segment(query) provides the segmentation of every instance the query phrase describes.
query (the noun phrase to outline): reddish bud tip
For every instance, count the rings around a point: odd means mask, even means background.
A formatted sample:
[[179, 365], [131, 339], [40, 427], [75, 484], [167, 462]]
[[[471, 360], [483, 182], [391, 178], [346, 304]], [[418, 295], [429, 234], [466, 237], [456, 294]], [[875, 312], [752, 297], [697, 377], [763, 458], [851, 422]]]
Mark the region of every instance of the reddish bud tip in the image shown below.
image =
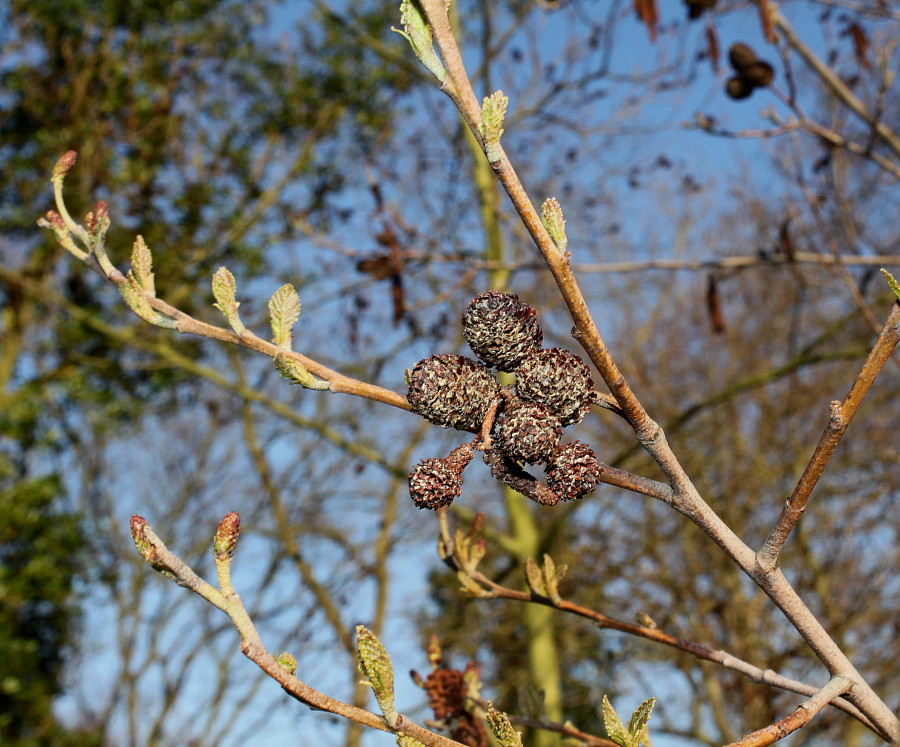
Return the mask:
[[50, 209], [46, 214], [46, 218], [53, 228], [60, 231], [65, 231], [67, 230], [64, 222], [61, 216], [56, 212]]
[[77, 158], [77, 152], [73, 150], [66, 153], [56, 163], [53, 170], [53, 179], [63, 178], [69, 172], [76, 162]]
[[230, 559], [234, 552], [240, 531], [240, 516], [235, 512], [229, 512], [221, 521], [214, 537], [214, 556], [216, 560], [223, 560]]
[[95, 207], [95, 211], [97, 218], [101, 220], [107, 218], [109, 214], [108, 204], [104, 201], [99, 201]]
[[149, 526], [148, 522], [140, 515], [132, 515], [130, 522], [130, 528], [133, 540], [138, 551], [146, 561], [152, 562], [154, 553], [153, 548], [144, 535], [144, 529]]

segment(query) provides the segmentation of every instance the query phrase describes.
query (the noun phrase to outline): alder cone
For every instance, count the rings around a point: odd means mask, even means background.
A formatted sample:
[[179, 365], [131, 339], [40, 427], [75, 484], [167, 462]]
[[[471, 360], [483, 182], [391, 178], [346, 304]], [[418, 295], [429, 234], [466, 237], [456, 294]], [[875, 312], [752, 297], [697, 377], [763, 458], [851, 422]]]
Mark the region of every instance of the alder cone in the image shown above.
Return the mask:
[[543, 332], [536, 318], [536, 310], [522, 301], [517, 295], [492, 291], [475, 296], [469, 304], [462, 318], [463, 333], [473, 352], [485, 364], [504, 372], [511, 372], [527, 353], [540, 348], [543, 341]]
[[726, 82], [725, 90], [727, 95], [734, 100], [741, 100], [751, 96], [755, 86], [742, 76], [734, 76]]
[[408, 477], [410, 495], [416, 506], [420, 509], [430, 509], [435, 510], [448, 505], [461, 494], [462, 484], [461, 470], [446, 459], [429, 458], [414, 467]]
[[505, 402], [501, 411], [495, 420], [492, 435], [495, 446], [515, 461], [533, 464], [546, 461], [550, 457], [561, 438], [562, 428], [559, 420], [547, 406], [539, 403], [513, 398]]
[[431, 672], [426, 679], [424, 687], [436, 720], [447, 721], [457, 718], [464, 713], [465, 697], [467, 689], [462, 671], [451, 669], [438, 669]]
[[602, 469], [593, 450], [586, 444], [577, 441], [572, 443], [562, 445], [557, 448], [548, 463], [545, 470], [548, 485], [561, 500], [566, 501], [576, 500], [593, 491], [597, 486]]
[[581, 421], [594, 403], [596, 396], [590, 370], [583, 360], [571, 352], [558, 348], [534, 351], [526, 356], [516, 370], [516, 393], [520, 399], [536, 402], [547, 406], [557, 416], [564, 427]]
[[757, 57], [755, 51], [748, 45], [740, 42], [731, 45], [728, 52], [728, 56], [730, 64], [738, 73], [742, 73], [751, 65], [757, 61]]
[[463, 430], [472, 430], [480, 427], [492, 402], [500, 390], [500, 385], [489, 370], [480, 363], [460, 355], [434, 355], [429, 358], [419, 361], [411, 371], [407, 370], [407, 399], [413, 411], [435, 425]]
[[767, 87], [774, 81], [774, 68], [769, 63], [758, 60], [747, 66], [742, 72], [741, 76], [754, 87]]

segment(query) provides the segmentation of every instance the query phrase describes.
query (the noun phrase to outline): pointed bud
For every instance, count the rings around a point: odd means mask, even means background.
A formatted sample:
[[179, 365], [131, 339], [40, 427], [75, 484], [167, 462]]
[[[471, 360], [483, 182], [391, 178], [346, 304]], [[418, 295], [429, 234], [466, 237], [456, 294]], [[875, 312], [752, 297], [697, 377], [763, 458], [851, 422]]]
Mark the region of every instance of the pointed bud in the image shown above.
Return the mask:
[[214, 536], [214, 540], [213, 549], [214, 557], [217, 561], [230, 560], [234, 553], [240, 532], [240, 516], [235, 512], [229, 512], [221, 521]]
[[556, 245], [559, 251], [564, 254], [567, 250], [568, 241], [565, 229], [565, 221], [562, 209], [556, 198], [549, 198], [543, 203], [542, 210], [542, 223]]
[[147, 563], [154, 563], [156, 559], [156, 554], [153, 547], [144, 535], [144, 528], [150, 526], [145, 518], [139, 515], [132, 515], [130, 522], [130, 527], [133, 540], [138, 551]]
[[74, 165], [77, 159], [77, 152], [73, 150], [66, 153], [56, 162], [52, 174], [52, 180], [54, 181], [63, 179]]
[[357, 647], [359, 666], [360, 671], [364, 674], [372, 688], [387, 723], [392, 726], [396, 724], [399, 716], [394, 703], [394, 679], [392, 663], [385, 648], [374, 634], [360, 624], [356, 629], [357, 633]]
[[216, 301], [214, 305], [225, 317], [233, 331], [240, 336], [246, 329], [239, 317], [238, 310], [240, 303], [236, 301], [236, 283], [232, 274], [226, 267], [219, 267], [212, 279], [212, 291]]
[[486, 155], [490, 163], [497, 163], [501, 158], [500, 139], [504, 131], [502, 126], [504, 121], [508, 105], [508, 97], [504, 96], [502, 91], [497, 91], [489, 97], [484, 97], [481, 115], [482, 120], [478, 127], [483, 139]]
[[156, 297], [155, 288], [154, 275], [152, 271], [152, 255], [142, 236], [138, 235], [134, 241], [131, 261], [133, 274], [142, 290], [151, 297]]
[[277, 664], [293, 676], [297, 669], [297, 662], [294, 656], [287, 652], [282, 652], [276, 656], [276, 660]]
[[37, 223], [40, 227], [50, 229], [54, 234], [57, 241], [63, 248], [81, 261], [87, 260], [89, 254], [76, 246], [63, 218], [56, 211], [48, 210], [44, 217], [38, 219]]

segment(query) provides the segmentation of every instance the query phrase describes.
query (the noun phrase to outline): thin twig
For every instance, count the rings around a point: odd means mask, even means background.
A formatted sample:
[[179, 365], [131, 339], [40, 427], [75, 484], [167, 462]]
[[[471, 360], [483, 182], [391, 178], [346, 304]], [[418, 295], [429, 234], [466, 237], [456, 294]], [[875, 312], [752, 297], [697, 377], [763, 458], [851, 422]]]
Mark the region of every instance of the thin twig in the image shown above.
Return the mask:
[[[489, 591], [492, 598], [504, 599], [550, 607], [589, 620], [601, 629], [613, 630], [647, 640], [682, 651], [698, 659], [711, 662], [743, 675], [751, 681], [769, 685], [787, 691], [809, 696], [819, 693], [818, 688], [790, 678], [768, 669], [762, 669], [723, 650], [710, 648], [701, 644], [666, 633], [657, 628], [626, 622], [564, 599], [556, 601], [533, 593], [510, 588], [497, 583], [478, 571], [468, 573], [456, 556], [445, 517], [441, 517], [445, 561], [453, 570], [464, 573], [473, 581]], [[877, 731], [868, 718], [857, 708], [845, 700], [834, 700], [832, 705], [854, 717], [871, 729]]]
[[849, 692], [854, 685], [853, 681], [847, 677], [839, 675], [833, 678], [811, 698], [799, 706], [794, 712], [765, 728], [751, 733], [736, 742], [726, 745], [726, 747], [764, 747], [782, 739], [809, 723], [824, 707], [845, 693]]
[[814, 452], [790, 498], [786, 501], [778, 520], [757, 556], [757, 564], [762, 571], [767, 572], [775, 567], [782, 547], [805, 509], [810, 496], [833, 455], [838, 444], [879, 373], [900, 341], [900, 303], [895, 303], [891, 314], [843, 403], [836, 401], [831, 403], [829, 421], [821, 436]]
[[883, 141], [900, 157], [900, 137], [882, 121], [876, 119], [833, 70], [820, 59], [815, 54], [797, 35], [791, 26], [781, 13], [777, 11], [774, 14], [774, 24], [784, 35], [789, 44], [794, 48], [838, 99], [862, 120], [874, 128]]

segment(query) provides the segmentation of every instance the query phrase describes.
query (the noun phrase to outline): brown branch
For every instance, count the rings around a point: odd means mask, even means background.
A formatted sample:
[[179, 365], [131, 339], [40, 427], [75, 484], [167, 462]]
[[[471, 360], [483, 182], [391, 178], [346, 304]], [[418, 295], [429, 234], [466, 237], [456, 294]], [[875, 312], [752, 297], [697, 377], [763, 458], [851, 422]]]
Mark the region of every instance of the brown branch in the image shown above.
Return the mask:
[[842, 676], [836, 676], [824, 687], [811, 698], [799, 706], [795, 711], [776, 722], [764, 728], [747, 735], [738, 741], [725, 746], [727, 747], [764, 747], [782, 739], [809, 723], [824, 707], [845, 693], [850, 691], [854, 684], [849, 678]]
[[823, 432], [812, 456], [791, 496], [786, 502], [775, 526], [757, 554], [756, 562], [761, 571], [768, 572], [775, 568], [782, 547], [805, 509], [811, 494], [832, 457], [837, 446], [878, 374], [885, 364], [900, 341], [900, 303], [895, 303], [891, 313], [862, 368], [843, 402], [832, 401], [829, 422]]
[[[564, 599], [556, 601], [533, 593], [509, 588], [497, 583], [478, 571], [468, 573], [454, 553], [453, 544], [445, 539], [445, 561], [453, 570], [464, 573], [476, 583], [488, 591], [493, 598], [546, 606], [589, 620], [599, 628], [617, 631], [679, 650], [701, 660], [712, 662], [743, 675], [751, 681], [769, 685], [787, 691], [809, 696], [819, 693], [818, 688], [790, 678], [768, 669], [762, 669], [725, 651], [710, 648], [701, 644], [666, 633], [657, 628], [626, 622]], [[844, 699], [834, 700], [832, 705], [857, 719], [874, 731], [878, 730], [859, 709]], [[444, 531], [448, 539], [450, 534]]]

